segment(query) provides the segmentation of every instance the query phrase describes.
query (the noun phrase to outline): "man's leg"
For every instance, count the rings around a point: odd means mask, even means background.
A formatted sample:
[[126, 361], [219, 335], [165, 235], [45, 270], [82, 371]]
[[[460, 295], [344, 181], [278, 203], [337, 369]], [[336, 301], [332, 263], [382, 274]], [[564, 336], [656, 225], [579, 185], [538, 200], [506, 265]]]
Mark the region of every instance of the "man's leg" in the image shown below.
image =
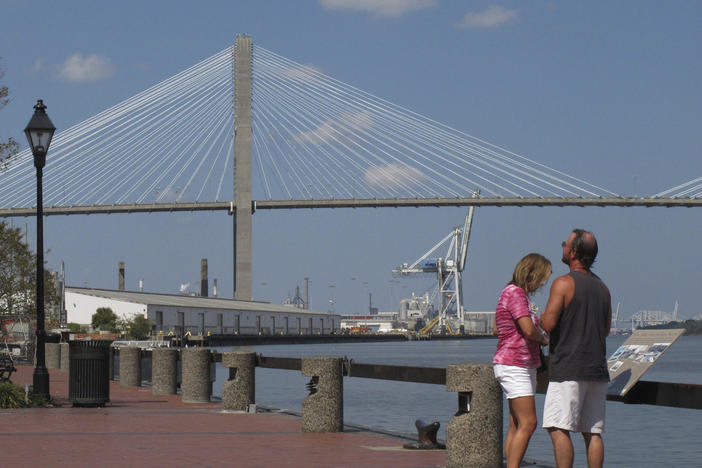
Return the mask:
[[603, 466], [604, 452], [604, 445], [600, 434], [592, 433], [582, 433], [585, 443], [589, 468], [600, 468]]
[[555, 460], [558, 468], [572, 468], [573, 465], [574, 453], [573, 445], [571, 440], [569, 431], [553, 427], [547, 429], [552, 440], [554, 448]]

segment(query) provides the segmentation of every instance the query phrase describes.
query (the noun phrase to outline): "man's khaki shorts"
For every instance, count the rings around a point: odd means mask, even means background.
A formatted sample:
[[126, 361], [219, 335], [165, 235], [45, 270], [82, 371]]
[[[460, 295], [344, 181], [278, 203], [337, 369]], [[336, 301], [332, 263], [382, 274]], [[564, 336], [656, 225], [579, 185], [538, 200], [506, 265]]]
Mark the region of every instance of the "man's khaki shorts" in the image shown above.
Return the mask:
[[590, 433], [604, 433], [605, 409], [608, 382], [590, 381], [566, 381], [564, 382], [549, 382], [544, 405], [543, 428], [557, 428], [573, 432]]

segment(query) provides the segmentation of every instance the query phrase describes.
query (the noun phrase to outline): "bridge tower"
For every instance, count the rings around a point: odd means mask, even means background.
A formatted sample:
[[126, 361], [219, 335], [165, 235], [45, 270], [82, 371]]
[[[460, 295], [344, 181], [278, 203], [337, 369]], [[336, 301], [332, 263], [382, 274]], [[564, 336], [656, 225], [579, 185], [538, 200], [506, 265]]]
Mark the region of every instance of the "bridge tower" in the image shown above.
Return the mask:
[[240, 300], [252, 300], [252, 294], [252, 163], [252, 42], [250, 36], [237, 36], [234, 48], [233, 58], [234, 80], [234, 194], [233, 237], [234, 267], [233, 284], [234, 298]]

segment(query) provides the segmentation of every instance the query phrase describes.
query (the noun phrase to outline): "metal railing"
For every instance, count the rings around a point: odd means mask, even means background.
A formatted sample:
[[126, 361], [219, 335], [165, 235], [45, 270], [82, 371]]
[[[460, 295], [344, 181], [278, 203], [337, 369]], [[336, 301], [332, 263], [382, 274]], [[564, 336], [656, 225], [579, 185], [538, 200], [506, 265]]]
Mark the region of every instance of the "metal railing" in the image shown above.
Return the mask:
[[[607, 400], [631, 404], [643, 404], [693, 409], [702, 409], [702, 385], [696, 384], [647, 381], [640, 381], [623, 397], [616, 395], [608, 395]], [[446, 368], [405, 366], [359, 363], [344, 357], [343, 364], [343, 376], [350, 377], [431, 384], [446, 386]], [[262, 368], [301, 371], [303, 358], [276, 357], [256, 354], [256, 366]], [[222, 352], [212, 352], [212, 361], [222, 363]], [[142, 350], [142, 357], [151, 357], [151, 350]], [[119, 350], [115, 348], [115, 354], [119, 355]]]

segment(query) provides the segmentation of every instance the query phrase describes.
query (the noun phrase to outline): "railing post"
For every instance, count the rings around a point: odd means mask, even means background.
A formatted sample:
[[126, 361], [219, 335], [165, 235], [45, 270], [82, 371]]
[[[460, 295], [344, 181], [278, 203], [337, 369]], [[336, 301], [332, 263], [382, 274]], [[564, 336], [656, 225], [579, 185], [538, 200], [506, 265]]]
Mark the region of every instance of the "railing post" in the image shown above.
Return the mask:
[[182, 351], [182, 380], [181, 389], [182, 401], [188, 403], [194, 403], [209, 402], [211, 394], [210, 371], [210, 367], [211, 357], [209, 348], [184, 348]]
[[171, 348], [154, 348], [152, 352], [152, 395], [172, 395], [177, 393], [177, 367], [179, 350]]
[[343, 390], [342, 357], [321, 356], [317, 357], [303, 358], [301, 364], [302, 375], [313, 377], [308, 384], [309, 395], [302, 401], [302, 432], [343, 432]]
[[70, 347], [69, 343], [65, 342], [60, 344], [60, 371], [68, 373], [70, 368]]
[[141, 368], [140, 364], [141, 358], [141, 350], [139, 347], [129, 346], [120, 347], [119, 356], [119, 372], [120, 386], [124, 387], [128, 386], [137, 387], [141, 386]]
[[255, 367], [256, 357], [254, 352], [226, 352], [222, 354], [222, 366], [229, 368], [229, 380], [223, 384], [222, 391], [222, 405], [224, 410], [243, 411], [248, 411], [250, 405], [255, 403]]
[[494, 376], [493, 367], [488, 364], [466, 364], [447, 365], [446, 372], [446, 383], [447, 391], [458, 392], [459, 411], [452, 417], [447, 426], [447, 452], [446, 463], [448, 468], [470, 466], [489, 467], [501, 467], [503, 459], [502, 454], [503, 433], [502, 418], [502, 393], [499, 385]]
[[45, 363], [47, 369], [60, 369], [60, 357], [61, 359], [60, 350], [60, 343], [45, 343]]

